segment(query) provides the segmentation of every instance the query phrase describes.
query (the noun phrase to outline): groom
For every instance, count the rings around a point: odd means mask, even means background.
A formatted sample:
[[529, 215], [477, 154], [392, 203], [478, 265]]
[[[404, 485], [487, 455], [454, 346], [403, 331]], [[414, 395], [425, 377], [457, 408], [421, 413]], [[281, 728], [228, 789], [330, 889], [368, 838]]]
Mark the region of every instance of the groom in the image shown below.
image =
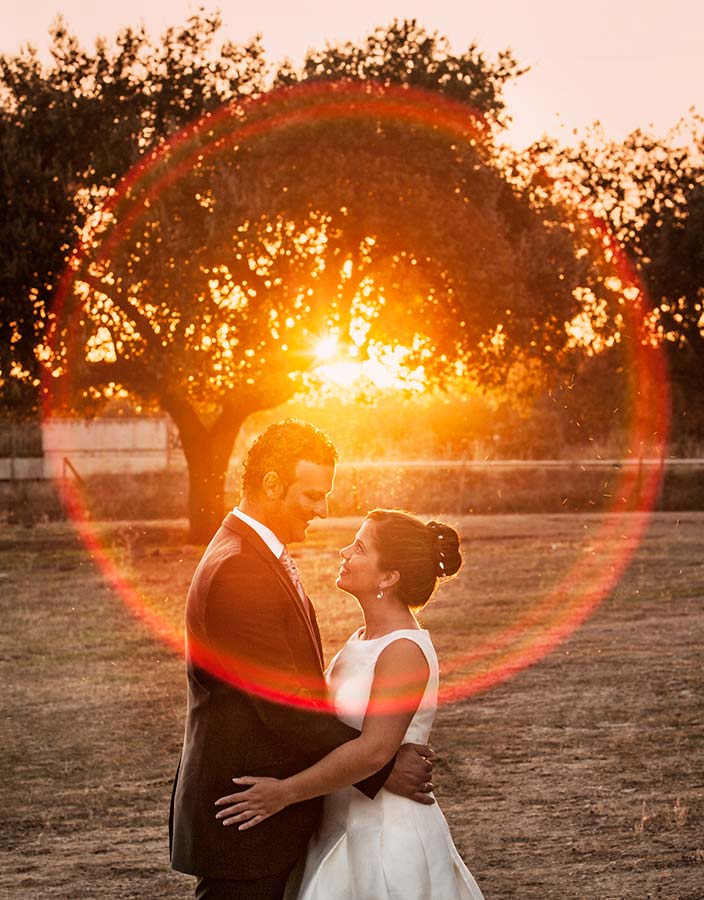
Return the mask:
[[[339, 745], [359, 734], [326, 711], [322, 651], [316, 617], [285, 544], [304, 541], [310, 520], [327, 517], [327, 499], [333, 485], [337, 452], [327, 435], [308, 423], [291, 419], [270, 426], [252, 445], [244, 462], [241, 505], [229, 513], [207, 548], [194, 574], [186, 604], [186, 641], [188, 704], [183, 749], [173, 789], [170, 820], [171, 867], [197, 877], [195, 900], [281, 900], [288, 876], [303, 852], [320, 816], [321, 799], [290, 806], [251, 830], [226, 829], [215, 817], [215, 799], [233, 790], [232, 778], [248, 774], [286, 777], [314, 763]], [[383, 786], [420, 802], [433, 803], [427, 795], [432, 764], [413, 747], [407, 744], [381, 772], [354, 786], [371, 798]]]

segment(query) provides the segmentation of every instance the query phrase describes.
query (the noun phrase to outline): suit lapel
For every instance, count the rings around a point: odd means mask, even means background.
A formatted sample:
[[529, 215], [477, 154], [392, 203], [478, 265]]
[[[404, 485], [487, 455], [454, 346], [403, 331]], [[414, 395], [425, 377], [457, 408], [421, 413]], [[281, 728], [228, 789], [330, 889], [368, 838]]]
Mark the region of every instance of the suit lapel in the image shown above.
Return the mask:
[[274, 573], [292, 601], [307, 630], [322, 672], [324, 668], [321, 639], [313, 606], [310, 603], [311, 617], [308, 616], [298, 592], [287, 574], [268, 546], [255, 531], [235, 515], [229, 513], [223, 521], [222, 525], [229, 530], [234, 531], [255, 550]]
[[319, 649], [319, 653], [321, 664], [324, 668], [323, 662], [322, 649], [322, 642], [316, 614], [314, 607], [309, 598], [310, 609], [312, 620], [312, 625], [314, 633], [316, 645]]

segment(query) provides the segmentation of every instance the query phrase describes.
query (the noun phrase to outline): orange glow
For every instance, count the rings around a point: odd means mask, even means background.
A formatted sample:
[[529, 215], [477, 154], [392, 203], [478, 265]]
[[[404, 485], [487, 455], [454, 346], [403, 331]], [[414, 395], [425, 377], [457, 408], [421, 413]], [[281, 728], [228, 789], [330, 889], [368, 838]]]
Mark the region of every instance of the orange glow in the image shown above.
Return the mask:
[[[501, 634], [472, 652], [444, 660], [443, 701], [465, 697], [502, 681], [541, 658], [582, 623], [617, 584], [638, 544], [659, 491], [662, 468], [654, 465], [641, 473], [636, 467], [624, 468], [609, 514], [583, 549], [583, 554], [558, 585], [519, 621], [507, 623]], [[260, 101], [265, 112], [270, 102], [272, 114], [245, 125], [227, 109], [173, 138], [162, 152], [140, 164], [125, 181], [124, 195], [109, 198], [109, 211], [123, 212], [105, 251], [107, 257], [142, 212], [124, 200], [131, 184], [146, 184], [140, 203], [149, 202], [191, 165], [196, 154], [213, 154], [224, 139], [246, 143], [269, 131], [285, 128], [293, 122], [348, 116], [382, 118], [440, 131], [457, 140], [474, 141], [475, 135], [488, 127], [479, 117], [469, 115], [466, 107], [417, 89], [380, 89], [370, 84], [335, 84], [322, 82], [295, 88], [300, 102], [293, 112], [281, 111], [270, 97]], [[662, 353], [639, 338], [644, 334], [649, 313], [638, 281], [604, 223], [594, 219], [593, 226], [617, 272], [620, 286], [635, 298], [622, 309], [631, 334], [628, 378], [632, 412], [629, 424], [629, 445], [634, 456], [664, 457], [668, 433], [668, 383]], [[433, 349], [387, 346], [368, 340], [369, 316], [365, 303], [379, 293], [370, 283], [363, 287], [347, 334], [331, 333], [311, 337], [310, 347], [317, 358], [314, 375], [344, 388], [365, 384], [425, 390], [427, 383], [421, 359]], [[130, 582], [93, 530], [79, 495], [70, 486], [60, 485], [68, 508], [85, 543], [101, 567], [106, 578], [134, 613], [148, 623], [155, 633], [177, 652], [183, 652], [183, 639], [142, 598], [138, 585]], [[322, 699], [293, 696], [277, 671], [262, 671], [245, 660], [222, 660], [200, 648], [200, 656], [221, 676], [246, 689], [282, 702], [319, 706]], [[222, 272], [213, 275], [210, 290], [220, 305], [244, 302]], [[324, 228], [313, 228], [295, 239], [316, 258], [325, 241]], [[596, 321], [587, 319], [570, 322], [574, 342], [589, 342]], [[70, 288], [81, 248], [66, 270], [57, 302], [60, 306]], [[109, 352], [108, 333], [96, 334], [95, 352]], [[195, 140], [207, 127], [219, 136], [209, 146]], [[263, 278], [268, 271], [266, 255], [252, 262]], [[224, 353], [236, 337], [224, 332], [218, 335]], [[293, 318], [273, 325], [283, 333], [295, 323]], [[498, 327], [491, 342], [499, 346], [506, 338]], [[167, 153], [171, 154], [172, 164], [160, 169]], [[271, 242], [280, 239], [272, 230]], [[597, 303], [592, 314], [600, 315]], [[51, 416], [49, 404], [44, 415]], [[51, 388], [50, 374], [45, 383]]]
[[338, 353], [338, 337], [334, 334], [330, 333], [319, 340], [316, 344], [314, 350], [316, 358], [322, 361], [328, 361], [334, 359]]
[[343, 388], [356, 388], [360, 390], [371, 388], [382, 390], [394, 389], [421, 392], [428, 387], [422, 366], [410, 366], [407, 362], [411, 352], [408, 348], [400, 346], [390, 346], [373, 343], [369, 346], [367, 359], [359, 360], [355, 358], [358, 354], [354, 346], [345, 351], [340, 348], [336, 337], [332, 335], [321, 340], [316, 346], [316, 355], [322, 363], [314, 368], [313, 374], [325, 384]]

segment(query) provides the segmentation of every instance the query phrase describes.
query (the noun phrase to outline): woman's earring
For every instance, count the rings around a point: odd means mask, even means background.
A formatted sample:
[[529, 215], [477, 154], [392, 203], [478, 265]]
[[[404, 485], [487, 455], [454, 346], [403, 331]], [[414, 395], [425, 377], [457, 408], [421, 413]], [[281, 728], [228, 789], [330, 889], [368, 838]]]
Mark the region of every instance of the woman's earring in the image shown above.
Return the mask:
[[383, 591], [380, 587], [376, 595], [376, 597], [379, 601], [380, 600], [383, 598]]

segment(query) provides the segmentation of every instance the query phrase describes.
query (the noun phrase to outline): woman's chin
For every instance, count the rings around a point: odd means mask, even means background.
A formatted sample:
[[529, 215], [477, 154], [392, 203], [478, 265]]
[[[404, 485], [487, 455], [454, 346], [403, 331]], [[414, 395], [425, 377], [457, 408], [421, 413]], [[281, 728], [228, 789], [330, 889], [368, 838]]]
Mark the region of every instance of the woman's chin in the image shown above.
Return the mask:
[[345, 576], [339, 574], [336, 579], [335, 584], [338, 589], [347, 593], [351, 594], [352, 592], [347, 584], [346, 585]]

